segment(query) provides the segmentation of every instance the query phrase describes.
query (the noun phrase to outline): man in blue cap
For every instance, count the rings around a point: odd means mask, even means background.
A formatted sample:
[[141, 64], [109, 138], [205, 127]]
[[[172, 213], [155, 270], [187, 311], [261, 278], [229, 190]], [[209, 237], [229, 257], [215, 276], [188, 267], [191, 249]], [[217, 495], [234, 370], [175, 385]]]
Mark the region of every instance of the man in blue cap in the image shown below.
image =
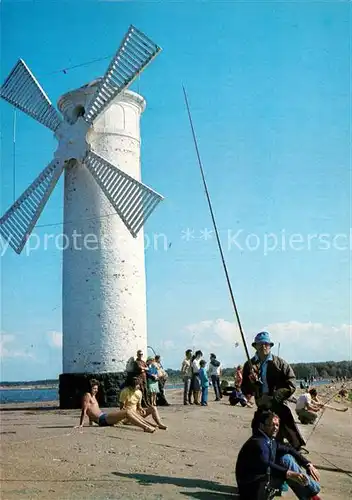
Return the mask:
[[282, 441], [285, 437], [293, 448], [298, 450], [304, 446], [305, 442], [296, 425], [292, 414], [286, 402], [293, 394], [296, 389], [296, 380], [295, 375], [291, 367], [286, 361], [279, 357], [272, 354], [271, 349], [274, 345], [270, 338], [269, 333], [264, 331], [257, 334], [252, 345], [256, 350], [256, 354], [251, 360], [251, 365], [248, 361], [244, 364], [243, 373], [243, 379], [241, 389], [244, 394], [253, 394], [258, 408], [254, 416], [252, 423], [252, 429], [256, 430], [260, 414], [265, 410], [269, 409], [273, 411], [279, 416], [281, 421], [280, 430], [278, 436], [278, 441]]

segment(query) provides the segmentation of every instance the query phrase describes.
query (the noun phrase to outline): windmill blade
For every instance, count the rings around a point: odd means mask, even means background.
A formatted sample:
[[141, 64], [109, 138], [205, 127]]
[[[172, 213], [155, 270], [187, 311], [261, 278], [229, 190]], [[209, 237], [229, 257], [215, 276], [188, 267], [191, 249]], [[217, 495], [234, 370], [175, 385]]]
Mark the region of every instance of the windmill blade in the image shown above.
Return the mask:
[[113, 99], [127, 87], [156, 56], [162, 50], [143, 33], [131, 25], [122, 42], [118, 50], [112, 60], [104, 76], [100, 82], [96, 92], [86, 109], [85, 115], [85, 119], [90, 125], [96, 119], [99, 114], [103, 112]]
[[63, 170], [63, 163], [55, 159], [49, 164], [3, 216], [0, 220], [0, 233], [3, 237], [16, 252], [20, 254], [36, 223]]
[[89, 152], [85, 160], [85, 164], [107, 197], [133, 237], [137, 237], [139, 231], [158, 204], [164, 198], [150, 188], [122, 171], [95, 153]]
[[61, 123], [61, 119], [58, 113], [51, 103], [48, 97], [40, 85], [23, 60], [21, 58], [16, 64], [0, 89], [0, 96], [14, 106], [24, 112], [50, 129], [55, 132], [55, 131]]

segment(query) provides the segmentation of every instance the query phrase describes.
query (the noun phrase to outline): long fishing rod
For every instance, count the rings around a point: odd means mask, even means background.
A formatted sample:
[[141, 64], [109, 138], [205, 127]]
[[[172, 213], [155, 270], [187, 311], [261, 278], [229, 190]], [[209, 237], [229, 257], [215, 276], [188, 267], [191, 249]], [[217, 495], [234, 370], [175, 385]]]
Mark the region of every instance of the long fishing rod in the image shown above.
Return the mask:
[[251, 369], [252, 367], [251, 360], [239, 315], [230, 280], [227, 268], [221, 243], [217, 227], [213, 210], [207, 185], [201, 160], [197, 141], [194, 128], [186, 92], [186, 91], [183, 85], [183, 90], [190, 124], [197, 156], [202, 178], [207, 199], [210, 212], [218, 247], [220, 254], [223, 267], [231, 299], [241, 336], [247, 359]]

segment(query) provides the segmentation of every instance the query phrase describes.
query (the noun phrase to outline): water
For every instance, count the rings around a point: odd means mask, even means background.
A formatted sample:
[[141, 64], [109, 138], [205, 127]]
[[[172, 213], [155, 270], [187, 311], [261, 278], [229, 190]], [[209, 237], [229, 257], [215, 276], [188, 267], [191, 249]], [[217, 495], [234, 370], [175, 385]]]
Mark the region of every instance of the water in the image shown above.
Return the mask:
[[0, 390], [0, 404], [17, 403], [21, 403], [44, 402], [53, 401], [58, 400], [58, 389], [54, 388], [42, 389], [16, 389]]
[[[58, 390], [57, 388], [51, 388], [45, 389], [41, 388], [35, 389], [31, 388], [27, 389], [20, 388], [22, 389], [16, 389], [0, 390], [0, 404], [19, 403], [45, 402], [52, 401], [56, 401], [59, 399]], [[169, 384], [166, 386], [166, 390], [171, 389], [178, 389], [183, 387], [183, 384]]]
[[[21, 388], [17, 389], [0, 390], [0, 404], [19, 403], [45, 402], [52, 401], [58, 401], [59, 397], [57, 388], [39, 389], [25, 389]], [[171, 389], [179, 389], [183, 388], [182, 382], [177, 384], [167, 384], [166, 390]], [[330, 380], [318, 380], [320, 381], [315, 381], [313, 385], [323, 385], [330, 382]], [[297, 387], [299, 387], [299, 381], [297, 381]]]

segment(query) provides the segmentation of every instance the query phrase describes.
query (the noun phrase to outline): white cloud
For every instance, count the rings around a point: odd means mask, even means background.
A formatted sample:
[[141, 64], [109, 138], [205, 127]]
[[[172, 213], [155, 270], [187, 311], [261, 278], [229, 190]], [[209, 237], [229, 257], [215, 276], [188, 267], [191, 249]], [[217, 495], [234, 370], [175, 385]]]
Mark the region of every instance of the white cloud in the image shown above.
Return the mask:
[[174, 349], [175, 345], [174, 341], [170, 340], [167, 340], [162, 342], [162, 348], [166, 350], [169, 350]]
[[21, 357], [34, 358], [34, 355], [27, 350], [27, 351], [22, 350], [17, 348], [16, 342], [19, 343], [17, 339], [14, 335], [8, 334], [1, 332], [0, 343], [0, 358], [4, 359], [5, 358], [12, 358]]
[[287, 358], [292, 362], [308, 361], [347, 360], [351, 359], [352, 339], [352, 325], [343, 324], [341, 325], [325, 325], [321, 323], [290, 321], [288, 322], [276, 323], [267, 325], [264, 330], [269, 331], [276, 345], [280, 342], [280, 356]]
[[9, 351], [5, 346], [7, 344], [13, 342], [14, 338], [14, 336], [12, 335], [1, 333], [0, 346], [0, 356], [1, 358], [8, 357]]
[[[173, 339], [169, 339], [161, 341], [159, 350], [164, 360], [164, 365], [173, 368], [179, 368], [183, 359], [185, 350], [189, 348], [201, 349], [206, 360], [211, 352], [215, 352], [224, 366], [232, 367], [243, 361], [243, 351], [241, 348], [241, 340], [238, 328], [235, 324], [221, 318], [214, 320], [206, 320], [185, 326], [177, 336], [177, 340]], [[235, 343], [240, 341], [240, 346], [236, 348]]]
[[[302, 362], [336, 360], [347, 360], [351, 358], [352, 340], [352, 325], [325, 325], [320, 323], [292, 321], [264, 325], [261, 329], [269, 332], [275, 345], [272, 350], [274, 354], [278, 354], [278, 345], [280, 342], [280, 356], [291, 362]], [[245, 353], [237, 324], [218, 317], [214, 320], [205, 320], [185, 326], [178, 336], [177, 342], [170, 340], [170, 343], [174, 342], [174, 347], [171, 354], [165, 352], [166, 364], [171, 367], [177, 367], [186, 349], [191, 348], [201, 349], [207, 359], [210, 352], [215, 352], [225, 367], [232, 367], [245, 360]], [[260, 330], [249, 328], [250, 335], [245, 333], [248, 347], [250, 354], [254, 354], [254, 350], [251, 346], [255, 332]], [[162, 343], [166, 350], [167, 340]], [[235, 347], [237, 341], [240, 346]]]
[[57, 348], [62, 348], [63, 340], [63, 336], [61, 332], [52, 331], [47, 333], [49, 340], [51, 345]]
[[190, 332], [195, 343], [201, 342], [203, 347], [207, 348], [218, 347], [225, 345], [233, 345], [235, 342], [240, 340], [240, 335], [238, 327], [235, 323], [234, 324], [221, 318], [214, 320], [207, 320], [186, 326], [185, 330]]

